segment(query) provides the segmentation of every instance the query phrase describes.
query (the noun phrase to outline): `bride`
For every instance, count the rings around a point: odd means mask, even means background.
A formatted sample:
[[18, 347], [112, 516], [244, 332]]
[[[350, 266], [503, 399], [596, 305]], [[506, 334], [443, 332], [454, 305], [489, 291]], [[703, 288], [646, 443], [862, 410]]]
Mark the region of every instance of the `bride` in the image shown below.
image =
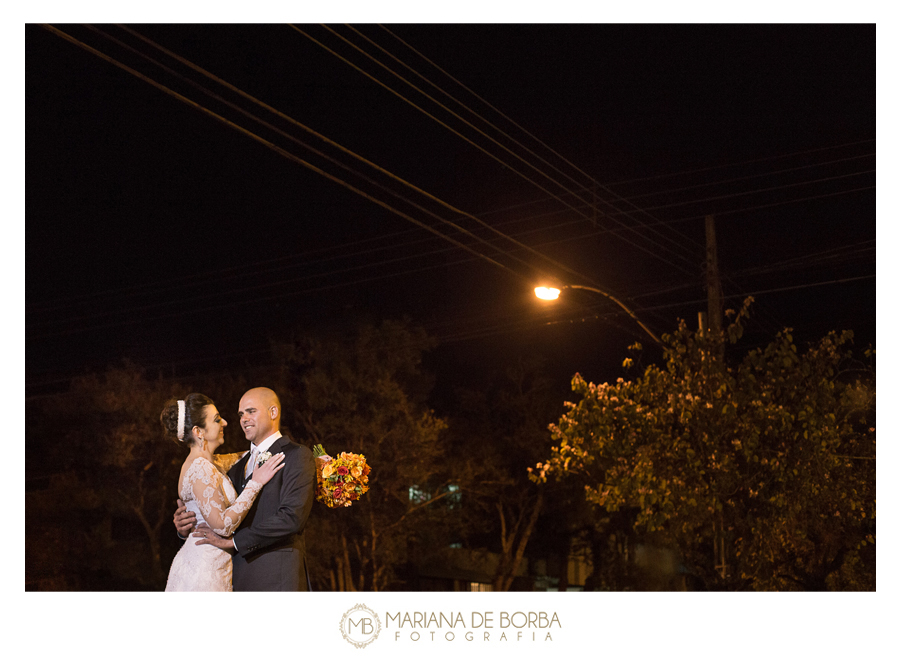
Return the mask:
[[[229, 538], [244, 518], [262, 487], [284, 466], [282, 452], [272, 456], [253, 471], [252, 478], [239, 497], [226, 473], [228, 469], [242, 457], [243, 453], [220, 455], [212, 454], [224, 441], [224, 429], [228, 424], [220, 415], [212, 400], [200, 393], [192, 393], [183, 400], [169, 400], [159, 417], [167, 434], [190, 447], [190, 452], [182, 467], [179, 482], [179, 496], [190, 510], [216, 533]], [[197, 545], [197, 538], [190, 536], [176, 555], [169, 572], [166, 591], [232, 591], [232, 560], [229, 552], [208, 544]]]

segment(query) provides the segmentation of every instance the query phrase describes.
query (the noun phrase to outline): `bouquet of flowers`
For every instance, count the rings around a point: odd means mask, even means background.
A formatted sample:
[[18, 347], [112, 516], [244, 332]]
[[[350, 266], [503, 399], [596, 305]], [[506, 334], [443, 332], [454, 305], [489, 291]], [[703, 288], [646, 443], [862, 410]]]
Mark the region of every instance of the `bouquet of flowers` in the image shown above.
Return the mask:
[[368, 491], [368, 476], [371, 470], [367, 464], [365, 456], [361, 454], [343, 452], [335, 458], [330, 457], [324, 450], [321, 444], [316, 444], [313, 449], [317, 472], [317, 481], [316, 500], [330, 507], [348, 507], [361, 496]]

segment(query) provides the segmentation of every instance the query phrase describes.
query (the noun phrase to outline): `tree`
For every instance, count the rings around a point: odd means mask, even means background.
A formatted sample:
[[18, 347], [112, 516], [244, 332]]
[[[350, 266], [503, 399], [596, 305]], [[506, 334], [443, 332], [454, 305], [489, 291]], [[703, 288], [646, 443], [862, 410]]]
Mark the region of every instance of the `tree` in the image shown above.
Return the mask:
[[[80, 518], [90, 511], [93, 523], [80, 523], [64, 531], [78, 546], [68, 549], [71, 565], [90, 564], [95, 570], [103, 566], [102, 582], [88, 587], [99, 589], [121, 586], [136, 588], [162, 589], [165, 585], [169, 566], [179, 546], [172, 523], [180, 471], [188, 449], [164, 437], [158, 418], [166, 400], [196, 390], [233, 397], [246, 386], [240, 380], [217, 375], [215, 391], [205, 383], [182, 380], [177, 383], [150, 375], [133, 364], [127, 363], [100, 374], [87, 375], [73, 380], [69, 396], [63, 399], [54, 413], [60, 419], [67, 458], [56, 461], [67, 463], [64, 482], [72, 500], [66, 500], [60, 492], [49, 492], [42, 516], [46, 522], [65, 510], [81, 510]], [[234, 450], [240, 450], [245, 442], [242, 437]]]
[[665, 336], [665, 367], [649, 366], [636, 380], [594, 385], [575, 375], [572, 388], [580, 397], [550, 430], [556, 443], [547, 462], [538, 464], [534, 478], [577, 477], [584, 481], [587, 500], [609, 511], [634, 510], [634, 526], [646, 539], [677, 548], [686, 567], [710, 589], [803, 590], [840, 589], [874, 589], [875, 494], [874, 375], [871, 370], [860, 373], [849, 349], [852, 332], [830, 333], [800, 354], [789, 330], [782, 331], [766, 348], [751, 350], [733, 367], [718, 358], [723, 341], [737, 342], [750, 300], [722, 334], [688, 330], [682, 321], [674, 335]]
[[330, 509], [316, 503], [308, 535], [310, 560], [320, 566], [312, 572], [327, 575], [319, 585], [338, 590], [383, 590], [403, 584], [403, 566], [410, 560], [411, 546], [427, 533], [440, 531], [447, 508], [439, 504], [450, 496], [452, 480], [445, 467], [445, 448], [440, 438], [446, 424], [425, 406], [426, 380], [421, 371], [422, 352], [432, 344], [424, 333], [401, 322], [386, 322], [378, 327], [364, 326], [349, 340], [306, 338], [277, 346], [283, 367], [282, 397], [286, 408], [292, 409], [285, 422], [303, 427], [311, 443], [321, 443], [328, 453], [355, 452], [364, 454], [372, 470], [369, 492], [350, 508]]
[[79, 588], [103, 589], [120, 587], [160, 589], [165, 582], [168, 555], [164, 555], [162, 534], [165, 521], [171, 522], [179, 469], [178, 447], [164, 440], [159, 429], [159, 415], [165, 396], [159, 383], [146, 380], [142, 371], [130, 363], [101, 374], [84, 376], [73, 380], [69, 393], [56, 399], [51, 409], [61, 440], [57, 440], [52, 460], [56, 465], [53, 485], [39, 497], [34, 497], [34, 531], [52, 525], [62, 537], [64, 549], [58, 557]]
[[542, 513], [548, 505], [545, 488], [529, 482], [527, 468], [550, 447], [546, 427], [558, 411], [558, 398], [551, 393], [549, 380], [542, 376], [539, 363], [520, 361], [502, 373], [494, 376], [476, 390], [459, 391], [458, 412], [450, 425], [456, 453], [465, 454], [466, 462], [457, 465], [468, 473], [462, 491], [466, 501], [463, 508], [472, 539], [483, 542], [500, 556], [492, 581], [494, 591], [508, 591], [512, 586]]

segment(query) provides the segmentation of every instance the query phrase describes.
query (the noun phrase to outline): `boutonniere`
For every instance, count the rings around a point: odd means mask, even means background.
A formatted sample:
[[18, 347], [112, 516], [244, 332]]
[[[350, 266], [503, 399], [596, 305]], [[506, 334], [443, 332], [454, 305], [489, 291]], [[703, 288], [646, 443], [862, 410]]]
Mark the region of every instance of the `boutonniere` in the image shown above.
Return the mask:
[[261, 453], [257, 456], [256, 465], [261, 467], [268, 459], [272, 457], [271, 452], [267, 451]]

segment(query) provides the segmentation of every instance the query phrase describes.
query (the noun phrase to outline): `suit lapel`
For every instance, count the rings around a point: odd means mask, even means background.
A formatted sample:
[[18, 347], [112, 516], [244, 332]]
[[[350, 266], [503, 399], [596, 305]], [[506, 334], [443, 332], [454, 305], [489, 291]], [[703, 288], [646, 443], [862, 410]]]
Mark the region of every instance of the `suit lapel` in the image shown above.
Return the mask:
[[250, 456], [250, 451], [248, 451], [246, 455], [242, 458], [230, 469], [228, 474], [239, 496], [241, 494], [246, 484], [246, 481], [244, 477], [245, 468]]
[[287, 445], [290, 441], [288, 437], [281, 435], [267, 450], [274, 455], [275, 454], [281, 451], [283, 447]]
[[[236, 463], [229, 472], [229, 476], [239, 496], [250, 479], [245, 477], [245, 469], [250, 456], [250, 450], [249, 453]], [[282, 435], [268, 448], [268, 452], [275, 454], [281, 451], [283, 447], [290, 443], [290, 439], [286, 436]]]

